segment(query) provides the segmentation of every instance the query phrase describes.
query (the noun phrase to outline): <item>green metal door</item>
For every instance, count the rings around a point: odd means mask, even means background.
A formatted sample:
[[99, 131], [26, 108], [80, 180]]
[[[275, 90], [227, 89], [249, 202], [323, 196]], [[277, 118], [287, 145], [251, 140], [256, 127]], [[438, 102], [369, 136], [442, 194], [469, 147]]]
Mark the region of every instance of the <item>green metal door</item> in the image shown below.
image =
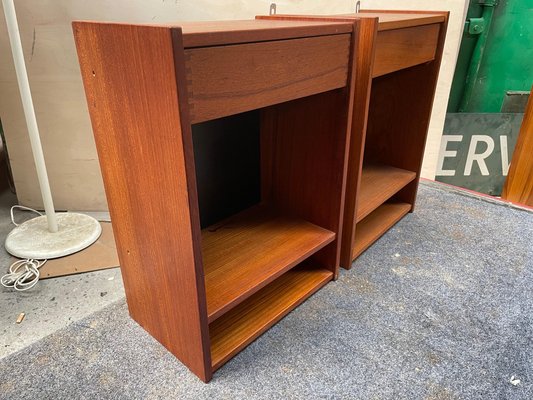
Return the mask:
[[448, 107], [449, 112], [497, 113], [501, 111], [509, 91], [529, 91], [533, 82], [533, 0], [471, 0], [469, 9]]

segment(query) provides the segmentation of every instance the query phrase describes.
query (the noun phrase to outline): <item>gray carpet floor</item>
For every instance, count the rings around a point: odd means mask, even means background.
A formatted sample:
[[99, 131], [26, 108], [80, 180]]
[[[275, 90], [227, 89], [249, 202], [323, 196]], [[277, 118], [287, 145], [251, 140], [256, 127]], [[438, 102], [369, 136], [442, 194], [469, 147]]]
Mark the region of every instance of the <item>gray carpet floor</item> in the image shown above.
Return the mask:
[[[149, 399], [155, 398], [209, 399], [533, 399], [533, 213], [490, 203], [425, 184], [420, 187], [418, 207], [357, 260], [351, 271], [342, 271], [338, 281], [330, 283], [219, 370], [210, 385], [201, 382], [128, 317], [125, 301], [121, 301], [42, 340], [0, 361], [0, 398], [7, 399]], [[509, 380], [513, 377], [521, 382], [514, 386]]]

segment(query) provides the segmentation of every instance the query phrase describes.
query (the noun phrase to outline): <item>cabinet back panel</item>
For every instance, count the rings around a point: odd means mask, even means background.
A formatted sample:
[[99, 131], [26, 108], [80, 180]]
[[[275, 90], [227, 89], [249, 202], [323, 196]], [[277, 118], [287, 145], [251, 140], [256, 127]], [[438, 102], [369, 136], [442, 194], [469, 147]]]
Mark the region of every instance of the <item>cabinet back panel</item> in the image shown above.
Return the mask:
[[346, 86], [349, 61], [350, 34], [335, 35], [257, 43], [188, 49], [185, 50], [187, 77], [187, 85], [190, 108], [191, 122], [197, 123], [300, 98]]
[[[262, 197], [265, 202], [271, 201], [276, 207], [336, 233], [340, 232], [340, 223], [345, 169], [346, 143], [347, 95], [346, 90], [339, 89], [267, 108], [262, 112], [261, 139], [261, 157], [263, 178]], [[312, 257], [320, 264], [334, 271], [338, 265], [338, 249], [336, 240]]]
[[402, 70], [373, 79], [371, 93], [365, 149], [365, 162], [386, 164], [395, 167], [417, 172], [421, 165], [433, 95], [433, 63], [429, 63]]
[[202, 229], [255, 204], [260, 201], [259, 133], [259, 110], [193, 125], [192, 128], [200, 218]]

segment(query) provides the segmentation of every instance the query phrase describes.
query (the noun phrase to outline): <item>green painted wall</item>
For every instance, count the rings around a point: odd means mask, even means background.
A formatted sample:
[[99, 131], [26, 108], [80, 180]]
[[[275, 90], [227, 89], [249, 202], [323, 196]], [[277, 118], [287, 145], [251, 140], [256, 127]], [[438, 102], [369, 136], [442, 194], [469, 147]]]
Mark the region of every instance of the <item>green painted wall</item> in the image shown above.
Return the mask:
[[[464, 112], [500, 112], [506, 91], [529, 91], [533, 82], [533, 0], [500, 0], [494, 10], [494, 14], [480, 68], [475, 82], [471, 99]], [[472, 35], [465, 31], [463, 37], [448, 107], [448, 112], [457, 112], [464, 90], [466, 76], [471, 57], [478, 35]], [[473, 17], [481, 17], [483, 7], [479, 5], [479, 0], [471, 0], [468, 12], [467, 19]]]

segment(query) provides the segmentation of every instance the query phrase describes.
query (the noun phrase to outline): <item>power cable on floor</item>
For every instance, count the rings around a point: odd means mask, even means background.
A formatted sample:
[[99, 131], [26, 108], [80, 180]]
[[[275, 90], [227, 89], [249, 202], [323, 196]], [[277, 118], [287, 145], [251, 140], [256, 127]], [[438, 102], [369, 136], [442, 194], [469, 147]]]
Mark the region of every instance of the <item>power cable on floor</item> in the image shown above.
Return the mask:
[[[7, 288], [13, 287], [16, 291], [24, 291], [30, 289], [36, 285], [39, 280], [40, 274], [39, 269], [45, 264], [47, 260], [25, 259], [14, 261], [9, 268], [9, 272], [0, 278], [0, 283]], [[18, 226], [14, 219], [14, 209], [20, 209], [34, 212], [40, 215], [43, 215], [38, 211], [25, 206], [15, 205], [10, 209], [11, 220], [14, 225]]]

